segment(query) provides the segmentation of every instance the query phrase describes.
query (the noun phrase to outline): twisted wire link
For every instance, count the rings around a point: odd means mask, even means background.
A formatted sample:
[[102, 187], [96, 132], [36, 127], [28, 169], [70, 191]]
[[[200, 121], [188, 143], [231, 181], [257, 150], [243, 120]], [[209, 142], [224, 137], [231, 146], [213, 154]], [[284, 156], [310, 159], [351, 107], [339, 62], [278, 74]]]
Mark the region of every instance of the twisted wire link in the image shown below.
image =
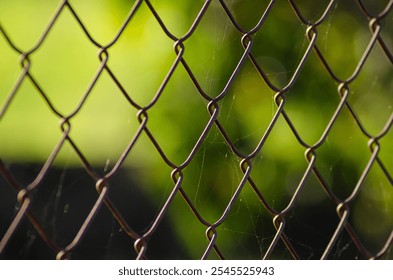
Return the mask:
[[[207, 243], [201, 259], [207, 259], [214, 254], [224, 260], [225, 254], [218, 244], [220, 237], [218, 230], [227, 219], [245, 188], [251, 188], [258, 200], [270, 215], [275, 231], [274, 237], [263, 255], [263, 259], [270, 259], [280, 240], [294, 259], [301, 259], [300, 255], [286, 231], [287, 216], [296, 207], [299, 196], [310, 176], [314, 176], [325, 193], [336, 207], [338, 222], [320, 258], [328, 259], [340, 235], [346, 231], [361, 254], [368, 259], [381, 258], [390, 248], [393, 238], [393, 230], [378, 252], [371, 252], [363, 243], [349, 221], [351, 210], [350, 205], [362, 190], [365, 181], [372, 167], [377, 165], [392, 185], [392, 177], [380, 157], [381, 141], [391, 130], [393, 119], [393, 113], [379, 133], [373, 134], [368, 131], [350, 102], [349, 97], [352, 83], [356, 80], [367, 62], [371, 51], [378, 45], [386, 57], [393, 63], [392, 54], [381, 32], [383, 28], [380, 21], [392, 12], [393, 0], [377, 15], [370, 13], [362, 1], [358, 0], [358, 6], [369, 22], [370, 40], [352, 74], [345, 78], [340, 78], [331, 67], [328, 60], [318, 45], [319, 26], [327, 21], [336, 1], [329, 1], [317, 21], [310, 21], [293, 0], [288, 1], [301, 26], [308, 41], [306, 47], [291, 77], [284, 86], [276, 85], [257, 60], [254, 54], [255, 46], [255, 35], [265, 27], [266, 20], [271, 15], [277, 1], [271, 0], [254, 27], [246, 29], [239, 23], [228, 5], [222, 0], [216, 2], [234, 28], [242, 36], [238, 43], [244, 51], [222, 89], [214, 98], [202, 89], [197, 76], [184, 55], [187, 51], [186, 42], [194, 36], [199, 25], [212, 5], [213, 0], [207, 0], [200, 4], [200, 9], [186, 33], [178, 37], [170, 30], [152, 2], [148, 0], [136, 1], [113, 38], [107, 45], [99, 43], [88, 30], [77, 10], [68, 0], [62, 0], [42, 34], [32, 48], [25, 51], [18, 47], [12, 40], [5, 27], [0, 24], [0, 34], [12, 50], [19, 54], [21, 71], [18, 78], [0, 108], [0, 121], [8, 111], [12, 109], [12, 102], [16, 97], [23, 82], [29, 80], [45, 104], [58, 119], [61, 136], [50, 155], [33, 181], [26, 185], [19, 184], [0, 158], [0, 173], [17, 192], [17, 199], [20, 207], [0, 242], [0, 256], [24, 218], [27, 218], [47, 245], [55, 254], [57, 259], [68, 259], [82, 241], [100, 209], [105, 206], [122, 229], [134, 242], [134, 248], [138, 260], [147, 258], [149, 241], [166, 215], [176, 197], [181, 197], [188, 206], [194, 217], [205, 229]], [[65, 10], [69, 11], [72, 17], [89, 41], [97, 50], [98, 68], [72, 111], [66, 115], [57, 108], [31, 71], [31, 56], [39, 50], [52, 30], [59, 17]], [[93, 206], [70, 243], [64, 246], [57, 244], [51, 234], [47, 232], [31, 209], [32, 193], [41, 187], [42, 181], [66, 142], [70, 146], [80, 160], [86, 173], [94, 180], [98, 195]], [[93, 89], [103, 73], [108, 74], [111, 81], [120, 91], [126, 102], [137, 111], [136, 118], [139, 124], [132, 138], [112, 168], [103, 175], [97, 173], [76, 140], [70, 134], [75, 118], [86, 104]], [[132, 25], [134, 17], [142, 6], [146, 7], [163, 32], [173, 43], [174, 60], [166, 75], [149, 103], [143, 106], [134, 100], [108, 63], [111, 58], [112, 47], [116, 45], [127, 27]], [[108, 196], [111, 188], [111, 180], [119, 171], [142, 135], [146, 136], [158, 153], [163, 163], [171, 169], [172, 188], [159, 211], [146, 230], [140, 234], [129, 224]], [[206, 103], [208, 118], [198, 138], [183, 161], [177, 165], [159, 143], [159, 139], [149, 127], [150, 113], [162, 96], [176, 69], [183, 67], [197, 91]], [[184, 171], [192, 163], [212, 129], [217, 129], [234, 156], [239, 160], [238, 170], [242, 175], [224, 209], [217, 220], [209, 220], [199, 211], [183, 184], [186, 175]], [[229, 90], [246, 62], [250, 62], [265, 84], [275, 93], [273, 98], [276, 110], [261, 138], [250, 153], [245, 153], [240, 150], [219, 118], [223, 100], [227, 98]], [[254, 160], [259, 156], [277, 123], [280, 118], [284, 119], [298, 144], [304, 151], [306, 167], [287, 205], [279, 209], [270, 204], [253, 177]], [[313, 143], [305, 141], [286, 109], [287, 96], [296, 83], [306, 63], [313, 51], [328, 74], [329, 78], [336, 83], [339, 101], [325, 128], [317, 141]], [[341, 199], [336, 195], [316, 164], [319, 154], [319, 149], [327, 140], [333, 127], [344, 110], [348, 111], [360, 131], [367, 139], [370, 153], [369, 159], [351, 193], [345, 199]]]

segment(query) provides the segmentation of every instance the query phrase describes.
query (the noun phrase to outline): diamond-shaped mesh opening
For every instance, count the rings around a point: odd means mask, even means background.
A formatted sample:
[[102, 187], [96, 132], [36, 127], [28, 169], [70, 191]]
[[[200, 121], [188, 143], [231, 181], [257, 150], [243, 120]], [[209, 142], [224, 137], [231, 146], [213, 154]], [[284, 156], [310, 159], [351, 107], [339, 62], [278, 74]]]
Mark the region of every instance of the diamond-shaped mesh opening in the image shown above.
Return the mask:
[[[89, 84], [91, 78], [95, 73], [100, 64], [96, 57], [96, 49], [92, 43], [86, 38], [85, 33], [71, 13], [66, 8], [59, 16], [40, 48], [30, 56], [31, 62], [31, 68], [30, 72], [47, 96], [55, 108], [63, 114], [69, 114], [75, 109]], [[67, 96], [66, 100], [63, 96]]]
[[[26, 162], [24, 159], [28, 158], [28, 162], [44, 162], [53, 148], [59, 140], [61, 135], [61, 131], [58, 127], [58, 120], [42, 98], [32, 82], [27, 78], [25, 78], [11, 102], [2, 118], [2, 125], [0, 129], [0, 149], [2, 156], [2, 160], [6, 160], [10, 162]], [[12, 147], [19, 146], [18, 150]]]
[[[111, 46], [109, 50], [108, 65], [110, 70], [125, 89], [131, 99], [141, 106], [148, 106], [156, 94], [163, 80], [173, 64], [176, 56], [173, 51], [173, 41], [169, 38], [163, 32], [162, 28], [146, 5], [141, 5], [124, 29], [123, 29], [119, 38], [114, 45]], [[154, 52], [150, 52], [147, 47], [152, 45], [158, 46]], [[143, 82], [148, 79], [149, 83]]]
[[94, 40], [103, 44], [108, 44], [114, 39], [122, 25], [126, 20], [129, 13], [136, 1], [135, 0], [127, 1], [115, 0], [111, 3], [104, 0], [89, 0], [85, 1], [69, 1], [72, 5], [73, 11], [80, 19]]
[[[241, 34], [238, 33], [222, 7], [216, 3], [214, 1], [201, 19], [192, 36], [185, 41], [184, 46], [185, 44], [184, 60], [190, 69], [198, 84], [203, 92], [212, 98], [218, 96], [224, 89], [239, 60], [244, 52], [241, 42]], [[203, 47], [204, 51], [200, 52]]]

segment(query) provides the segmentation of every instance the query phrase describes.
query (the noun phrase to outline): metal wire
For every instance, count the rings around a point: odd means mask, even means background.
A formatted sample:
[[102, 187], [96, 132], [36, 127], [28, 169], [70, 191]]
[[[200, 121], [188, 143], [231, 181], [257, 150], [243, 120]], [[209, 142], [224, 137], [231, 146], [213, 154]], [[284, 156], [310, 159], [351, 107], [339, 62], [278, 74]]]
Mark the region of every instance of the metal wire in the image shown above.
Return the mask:
[[[290, 5], [295, 13], [308, 41], [305, 49], [291, 77], [284, 86], [277, 85], [269, 76], [254, 55], [256, 33], [263, 29], [277, 1], [271, 0], [256, 25], [249, 30], [242, 27], [229, 7], [224, 0], [204, 2], [188, 31], [181, 37], [175, 36], [162, 18], [152, 1], [146, 0], [136, 1], [111, 42], [105, 45], [98, 42], [89, 32], [71, 1], [64, 0], [60, 2], [58, 7], [36, 44], [30, 50], [23, 50], [14, 43], [5, 26], [0, 25], [0, 34], [12, 50], [19, 54], [21, 71], [20, 75], [0, 108], [0, 127], [2, 118], [13, 109], [12, 103], [18, 94], [23, 81], [28, 80], [34, 85], [37, 94], [41, 96], [43, 102], [59, 120], [61, 137], [34, 180], [26, 186], [20, 184], [0, 158], [0, 172], [5, 180], [17, 191], [17, 199], [20, 207], [1, 239], [0, 246], [0, 255], [5, 251], [18, 227], [26, 217], [44, 242], [55, 254], [57, 259], [67, 259], [80, 244], [101, 208], [108, 209], [121, 228], [133, 241], [137, 259], [147, 258], [149, 240], [154, 235], [175, 199], [181, 198], [188, 206], [199, 223], [205, 228], [207, 241], [201, 259], [208, 259], [215, 252], [218, 257], [224, 259], [225, 255], [218, 244], [220, 237], [218, 230], [227, 219], [245, 188], [251, 188], [262, 206], [269, 214], [275, 229], [275, 234], [263, 255], [263, 259], [269, 259], [281, 241], [294, 259], [301, 259], [292, 238], [286, 233], [286, 223], [290, 212], [296, 207], [298, 199], [309, 177], [314, 176], [330, 201], [336, 206], [338, 221], [334, 231], [330, 234], [330, 239], [320, 256], [322, 260], [330, 257], [339, 237], [346, 231], [361, 254], [368, 259], [377, 259], [382, 257], [388, 252], [393, 240], [393, 229], [378, 251], [370, 251], [359, 236], [350, 221], [351, 203], [357, 198], [372, 167], [377, 166], [392, 186], [392, 177], [379, 154], [382, 147], [382, 141], [391, 130], [393, 119], [392, 113], [382, 129], [377, 133], [371, 133], [362, 122], [350, 101], [351, 85], [358, 79], [372, 51], [379, 46], [388, 59], [393, 63], [392, 55], [387, 39], [382, 34], [383, 27], [381, 21], [392, 14], [393, 0], [389, 1], [384, 9], [378, 14], [371, 13], [362, 1], [358, 0], [358, 7], [368, 21], [370, 29], [370, 40], [352, 74], [347, 77], [342, 78], [333, 70], [318, 43], [320, 26], [327, 21], [336, 2], [333, 0], [328, 3], [319, 19], [312, 21], [305, 16], [295, 1], [289, 0]], [[97, 49], [99, 66], [75, 108], [68, 114], [63, 114], [52, 101], [30, 70], [32, 56], [40, 50], [61, 14], [69, 12], [90, 43]], [[139, 125], [133, 137], [113, 167], [103, 176], [96, 172], [75, 139], [70, 134], [77, 116], [88, 101], [88, 97], [99, 79], [104, 73], [109, 74], [112, 82], [121, 92], [127, 101], [138, 112], [136, 117]], [[66, 143], [71, 146], [80, 159], [86, 172], [96, 183], [98, 197], [77, 233], [66, 246], [60, 245], [40, 222], [31, 207], [34, 191], [39, 188], [61, 149]], [[142, 105], [135, 101], [132, 95], [121, 83], [108, 63], [112, 49], [122, 37], [124, 30], [132, 24], [142, 5], [148, 8], [164, 34], [172, 41], [175, 59], [156, 93], [148, 104]], [[161, 157], [162, 163], [170, 167], [173, 184], [170, 192], [158, 213], [144, 232], [140, 234], [123, 218], [123, 214], [109, 198], [111, 180], [120, 170], [142, 136], [147, 137]], [[206, 107], [209, 117], [195, 144], [184, 161], [178, 165], [170, 159], [154, 133], [149, 127], [150, 112], [156, 106], [175, 71], [182, 64], [199, 94], [206, 102]], [[203, 90], [197, 77], [185, 57], [187, 42], [192, 38], [213, 2], [224, 12], [240, 37], [239, 45], [243, 47], [243, 53], [221, 91], [214, 98]], [[195, 159], [208, 135], [213, 129], [217, 129], [233, 154], [240, 162], [238, 169], [241, 173], [242, 177], [220, 217], [212, 223], [198, 209], [183, 185], [186, 176], [184, 171]], [[264, 82], [275, 94], [273, 98], [276, 108], [270, 122], [255, 148], [249, 153], [245, 153], [238, 148], [220, 119], [222, 101], [228, 98], [228, 92], [246, 62], [251, 63]], [[300, 147], [304, 150], [307, 166], [290, 199], [286, 206], [279, 209], [269, 203], [263, 191], [258, 187], [251, 172], [255, 166], [254, 161], [260, 154], [280, 118], [284, 119]], [[316, 55], [326, 71], [329, 78], [336, 84], [339, 101], [327, 125], [316, 143], [311, 143], [304, 139], [287, 111], [287, 94], [296, 84], [300, 75], [312, 53]], [[336, 195], [316, 164], [320, 149], [326, 142], [337, 121], [343, 114], [344, 110], [349, 112], [359, 131], [367, 138], [370, 152], [368, 162], [349, 195], [343, 199]]]

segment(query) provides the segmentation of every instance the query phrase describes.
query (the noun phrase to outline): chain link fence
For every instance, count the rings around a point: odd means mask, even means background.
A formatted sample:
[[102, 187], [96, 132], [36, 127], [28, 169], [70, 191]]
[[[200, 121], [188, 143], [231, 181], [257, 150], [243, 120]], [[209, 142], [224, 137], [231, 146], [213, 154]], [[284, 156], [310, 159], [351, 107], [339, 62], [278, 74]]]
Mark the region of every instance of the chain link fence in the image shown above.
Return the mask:
[[392, 143], [393, 102], [392, 9], [393, 1], [323, 1], [317, 4], [309, 1], [137, 1], [65, 1], [5, 2], [0, 3], [0, 195], [0, 256], [4, 259], [36, 258], [77, 259], [91, 258], [230, 259], [391, 259], [393, 234]]

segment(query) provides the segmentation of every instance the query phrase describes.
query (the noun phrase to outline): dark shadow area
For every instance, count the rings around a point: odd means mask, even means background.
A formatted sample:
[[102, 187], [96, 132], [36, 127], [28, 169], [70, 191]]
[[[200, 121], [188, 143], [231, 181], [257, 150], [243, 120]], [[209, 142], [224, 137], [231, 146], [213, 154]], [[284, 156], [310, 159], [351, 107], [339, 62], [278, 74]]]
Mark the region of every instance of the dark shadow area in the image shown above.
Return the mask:
[[[70, 244], [75, 237], [98, 197], [94, 180], [81, 168], [60, 169], [51, 168], [45, 177], [44, 181], [32, 192], [31, 197], [32, 202], [30, 210], [53, 241], [63, 248]], [[70, 256], [73, 259], [135, 259], [137, 255], [134, 246], [134, 240], [126, 234], [113, 217], [107, 207], [103, 204], [80, 243], [72, 252]], [[143, 234], [151, 225], [157, 213], [149, 199], [135, 184], [129, 175], [130, 170], [121, 170], [110, 182], [109, 198], [118, 209], [131, 228], [139, 234]], [[2, 259], [52, 259], [56, 257], [56, 253], [45, 243], [27, 217], [25, 217], [7, 245], [5, 251], [1, 256]], [[187, 255], [178, 242], [168, 219], [164, 218], [148, 243], [147, 257], [155, 259], [187, 258]], [[4, 235], [15, 216], [19, 207], [16, 199], [17, 193], [1, 175], [0, 177], [0, 236]], [[32, 165], [13, 165], [8, 168], [17, 183], [23, 186], [33, 179], [39, 170], [40, 166]]]

